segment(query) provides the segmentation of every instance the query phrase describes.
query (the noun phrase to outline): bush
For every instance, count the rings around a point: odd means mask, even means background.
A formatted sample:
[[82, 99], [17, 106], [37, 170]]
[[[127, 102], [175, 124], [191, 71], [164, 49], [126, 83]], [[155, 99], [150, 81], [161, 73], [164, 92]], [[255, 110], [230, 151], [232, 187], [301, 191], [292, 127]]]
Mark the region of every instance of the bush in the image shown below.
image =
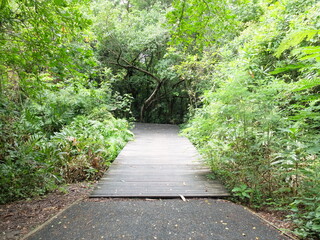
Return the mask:
[[52, 91], [48, 90], [41, 92], [42, 98], [36, 100], [28, 99], [25, 105], [21, 106], [9, 105], [3, 100], [1, 107], [1, 130], [0, 189], [0, 203], [7, 202], [43, 194], [56, 188], [58, 184], [87, 180], [94, 180], [100, 177], [104, 171], [126, 143], [133, 136], [128, 129], [130, 124], [125, 120], [115, 119], [109, 110], [113, 108], [108, 104], [109, 98], [108, 91], [101, 89], [91, 89], [69, 87], [59, 90]]
[[20, 124], [22, 129], [31, 134], [40, 132], [44, 133], [48, 136], [52, 135], [54, 132], [58, 132], [63, 126], [71, 123], [76, 116], [81, 115], [87, 115], [91, 113], [91, 111], [97, 107], [112, 107], [107, 104], [110, 102], [110, 97], [106, 89], [87, 89], [81, 86], [77, 85], [57, 90], [45, 90], [37, 95], [39, 95], [36, 102], [34, 99], [29, 99], [25, 104]]
[[47, 144], [56, 151], [51, 157], [51, 162], [59, 172], [58, 174], [62, 176], [67, 182], [72, 182], [84, 180], [95, 180], [100, 177], [104, 171], [115, 158], [119, 152], [132, 135], [128, 130], [128, 123], [124, 120], [117, 120], [113, 118], [108, 120], [100, 121], [87, 118], [88, 117], [79, 116], [69, 125], [65, 127], [58, 133], [53, 136]]

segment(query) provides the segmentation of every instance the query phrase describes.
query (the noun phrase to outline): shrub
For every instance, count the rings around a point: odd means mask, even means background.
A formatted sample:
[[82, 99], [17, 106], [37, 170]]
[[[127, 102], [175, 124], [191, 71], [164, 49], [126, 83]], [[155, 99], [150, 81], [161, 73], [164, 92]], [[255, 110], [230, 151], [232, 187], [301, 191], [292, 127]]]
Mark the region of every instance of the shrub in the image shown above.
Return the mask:
[[1, 125], [0, 180], [0, 203], [7, 202], [43, 194], [57, 187], [58, 184], [74, 182], [84, 180], [94, 180], [100, 177], [104, 171], [119, 152], [132, 135], [127, 120], [115, 119], [111, 113], [112, 107], [108, 103], [109, 99], [108, 91], [101, 89], [92, 89], [68, 87], [60, 90], [47, 90], [37, 93], [43, 97], [36, 100], [28, 99], [25, 106], [5, 105], [11, 101], [1, 103]]

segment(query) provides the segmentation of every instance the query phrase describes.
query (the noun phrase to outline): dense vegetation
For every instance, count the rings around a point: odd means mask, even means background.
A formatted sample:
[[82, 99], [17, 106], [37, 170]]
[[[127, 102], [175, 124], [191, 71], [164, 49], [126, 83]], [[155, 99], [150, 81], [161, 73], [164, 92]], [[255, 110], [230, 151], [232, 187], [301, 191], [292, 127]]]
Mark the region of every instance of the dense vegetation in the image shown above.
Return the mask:
[[316, 0], [239, 0], [185, 0], [181, 1], [139, 0], [50, 0], [46, 1], [24, 0], [2, 0], [0, 8], [0, 126], [0, 201], [5, 202], [45, 193], [62, 183], [98, 178], [125, 143], [131, 136], [128, 122], [133, 120], [162, 123], [185, 123], [183, 132], [196, 144], [217, 178], [222, 179], [237, 199], [253, 207], [287, 210], [296, 225], [295, 233], [304, 239], [320, 239], [320, 171], [319, 150], [320, 116], [319, 112], [320, 58], [320, 3]]
[[126, 142], [132, 135], [128, 130], [129, 125], [126, 120], [116, 119], [113, 115], [117, 113], [120, 117], [128, 111], [126, 103], [119, 101], [119, 97], [115, 98], [110, 86], [110, 80], [99, 76], [96, 69], [98, 63], [95, 59], [91, 48], [87, 41], [91, 20], [85, 17], [82, 7], [85, 2], [56, 0], [40, 1], [30, 1], [3, 1], [0, 10], [0, 75], [0, 190], [0, 203], [26, 198], [45, 193], [56, 188], [60, 184], [83, 180], [93, 180], [100, 176]]
[[[221, 1], [220, 6], [227, 6], [226, 10], [218, 8], [212, 3], [188, 0], [182, 2], [176, 1], [175, 9], [168, 15], [171, 22], [178, 22], [178, 25], [173, 25], [176, 36], [173, 40], [177, 46], [175, 51], [185, 54], [187, 60], [180, 63], [177, 68], [194, 81], [202, 82], [206, 80], [207, 84], [200, 88], [202, 95], [199, 108], [192, 110], [190, 119], [183, 132], [197, 145], [217, 177], [221, 178], [238, 198], [258, 208], [268, 206], [279, 209], [288, 209], [292, 211], [290, 218], [298, 225], [295, 231], [299, 236], [311, 239], [320, 239], [320, 199], [319, 122], [320, 50], [319, 43], [320, 3], [316, 1], [239, 1], [235, 2]], [[209, 16], [214, 11], [225, 12], [222, 16]], [[194, 29], [189, 34], [185, 29]], [[201, 27], [196, 26], [201, 19]]]

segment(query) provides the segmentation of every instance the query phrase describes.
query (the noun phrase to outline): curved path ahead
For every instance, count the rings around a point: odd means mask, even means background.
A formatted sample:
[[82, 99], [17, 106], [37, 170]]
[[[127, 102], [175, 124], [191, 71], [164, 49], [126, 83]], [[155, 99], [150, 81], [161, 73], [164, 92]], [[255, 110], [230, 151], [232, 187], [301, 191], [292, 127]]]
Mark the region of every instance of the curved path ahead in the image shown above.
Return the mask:
[[176, 125], [158, 124], [147, 124], [137, 123], [134, 130], [135, 136], [135, 140], [128, 143], [110, 167], [90, 197], [156, 197], [163, 198], [184, 196], [185, 197], [221, 197], [230, 195], [218, 181], [209, 180], [207, 176], [210, 172], [209, 168], [202, 163], [196, 149], [187, 138], [178, 135], [178, 128]]

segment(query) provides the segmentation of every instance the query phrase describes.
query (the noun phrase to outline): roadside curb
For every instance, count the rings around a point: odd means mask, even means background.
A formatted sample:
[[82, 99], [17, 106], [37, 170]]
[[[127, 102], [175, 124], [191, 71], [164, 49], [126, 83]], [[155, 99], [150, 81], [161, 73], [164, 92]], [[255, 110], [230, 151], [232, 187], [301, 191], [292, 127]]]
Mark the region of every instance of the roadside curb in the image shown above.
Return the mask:
[[280, 233], [293, 240], [299, 240], [299, 239], [288, 234], [284, 231], [277, 227], [276, 225], [269, 221], [264, 218], [257, 213], [250, 209], [250, 208], [243, 206], [243, 207], [254, 215], [258, 217], [260, 219], [266, 223], [280, 232]]
[[34, 229], [21, 238], [21, 240], [25, 240], [32, 235], [43, 228], [49, 224], [54, 220], [64, 213], [66, 210], [77, 204], [85, 199], [87, 197], [82, 197], [61, 210], [56, 214], [46, 221], [40, 225], [38, 226]]

